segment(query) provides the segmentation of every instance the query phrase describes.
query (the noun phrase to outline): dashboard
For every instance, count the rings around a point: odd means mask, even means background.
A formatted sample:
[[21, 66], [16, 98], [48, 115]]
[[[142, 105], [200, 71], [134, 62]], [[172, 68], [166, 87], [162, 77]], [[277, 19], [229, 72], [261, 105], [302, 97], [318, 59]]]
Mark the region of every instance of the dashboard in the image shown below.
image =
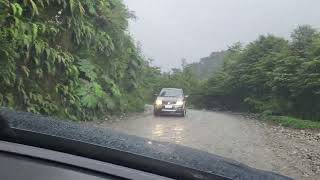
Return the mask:
[[23, 180], [27, 179], [38, 180], [62, 180], [66, 179], [71, 180], [115, 180], [130, 179], [169, 180], [169, 178], [164, 177], [120, 166], [73, 155], [40, 148], [2, 141], [0, 141], [0, 180]]

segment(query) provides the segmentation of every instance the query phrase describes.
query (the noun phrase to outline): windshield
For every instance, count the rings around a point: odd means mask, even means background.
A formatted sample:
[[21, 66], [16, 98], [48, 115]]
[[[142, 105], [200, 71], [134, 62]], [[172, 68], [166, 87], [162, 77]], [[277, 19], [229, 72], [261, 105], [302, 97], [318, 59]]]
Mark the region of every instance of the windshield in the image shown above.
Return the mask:
[[178, 89], [165, 89], [161, 90], [159, 97], [182, 97], [183, 95], [183, 94], [182, 90]]
[[[150, 146], [156, 141], [178, 144], [234, 160], [255, 168], [282, 174], [297, 179], [318, 179], [320, 175], [320, 23], [319, 0], [174, 0], [4, 0], [0, 0], [0, 107], [60, 119], [64, 119], [72, 123], [98, 127], [106, 131], [110, 128], [123, 133], [146, 138]], [[194, 158], [196, 164], [201, 160]], [[35, 120], [32, 125], [37, 125]]]

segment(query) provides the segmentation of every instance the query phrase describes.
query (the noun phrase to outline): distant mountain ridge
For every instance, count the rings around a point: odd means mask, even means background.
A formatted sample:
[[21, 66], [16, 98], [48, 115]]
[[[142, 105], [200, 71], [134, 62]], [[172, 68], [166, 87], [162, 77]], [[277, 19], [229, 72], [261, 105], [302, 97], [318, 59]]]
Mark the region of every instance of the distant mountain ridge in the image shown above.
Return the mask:
[[223, 65], [224, 58], [226, 54], [226, 51], [221, 51], [217, 52], [213, 52], [207, 57], [201, 58], [199, 62], [196, 62], [188, 64], [188, 66], [195, 75], [197, 78], [202, 80], [210, 78], [216, 72], [220, 69]]

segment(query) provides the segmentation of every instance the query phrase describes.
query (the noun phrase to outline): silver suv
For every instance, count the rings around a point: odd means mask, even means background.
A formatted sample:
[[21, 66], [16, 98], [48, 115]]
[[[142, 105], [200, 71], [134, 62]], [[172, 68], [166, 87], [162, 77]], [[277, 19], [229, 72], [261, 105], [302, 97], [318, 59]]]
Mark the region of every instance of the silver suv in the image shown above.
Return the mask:
[[161, 94], [158, 94], [156, 99], [154, 103], [154, 115], [157, 116], [163, 114], [172, 114], [179, 115], [183, 117], [186, 115], [186, 98], [189, 96], [185, 96], [182, 89], [174, 88], [163, 88], [160, 93]]

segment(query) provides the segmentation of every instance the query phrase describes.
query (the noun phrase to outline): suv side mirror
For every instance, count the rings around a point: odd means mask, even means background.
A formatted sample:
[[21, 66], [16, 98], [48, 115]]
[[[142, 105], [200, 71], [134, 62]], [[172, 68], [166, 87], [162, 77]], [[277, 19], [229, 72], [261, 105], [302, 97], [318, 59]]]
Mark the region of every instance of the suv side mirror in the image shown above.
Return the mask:
[[188, 98], [189, 96], [190, 95], [185, 95], [184, 98]]

